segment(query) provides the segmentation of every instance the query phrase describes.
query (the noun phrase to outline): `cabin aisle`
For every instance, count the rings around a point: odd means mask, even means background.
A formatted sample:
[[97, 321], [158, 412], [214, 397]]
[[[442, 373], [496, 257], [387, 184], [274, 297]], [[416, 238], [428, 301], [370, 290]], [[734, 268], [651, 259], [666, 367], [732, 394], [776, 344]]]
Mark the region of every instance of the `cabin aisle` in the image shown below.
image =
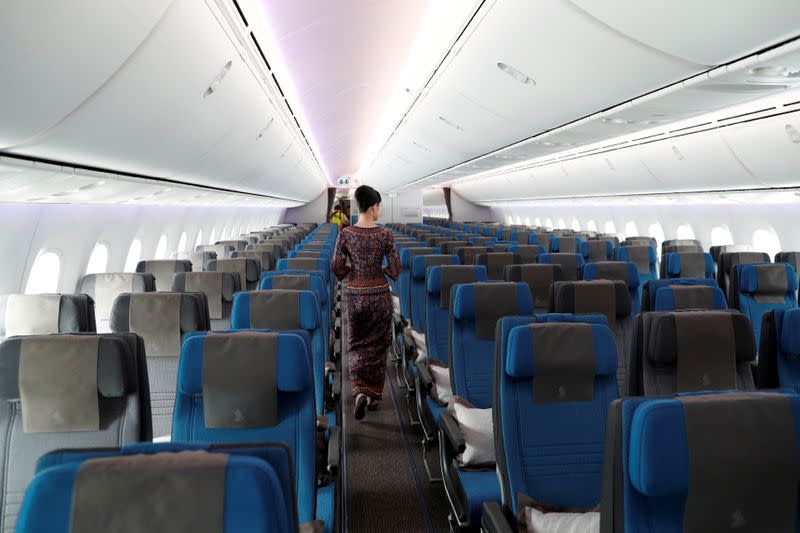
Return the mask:
[[406, 405], [407, 391], [397, 386], [395, 365], [387, 360], [387, 378], [382, 401], [376, 411], [368, 411], [366, 416], [360, 423], [353, 418], [353, 398], [349, 395], [350, 385], [347, 364], [346, 332], [348, 325], [345, 318], [342, 400], [345, 440], [346, 505], [345, 530], [354, 533], [407, 532], [431, 533], [448, 531], [446, 498], [442, 484], [430, 485], [422, 463], [420, 436], [417, 430], [410, 425]]

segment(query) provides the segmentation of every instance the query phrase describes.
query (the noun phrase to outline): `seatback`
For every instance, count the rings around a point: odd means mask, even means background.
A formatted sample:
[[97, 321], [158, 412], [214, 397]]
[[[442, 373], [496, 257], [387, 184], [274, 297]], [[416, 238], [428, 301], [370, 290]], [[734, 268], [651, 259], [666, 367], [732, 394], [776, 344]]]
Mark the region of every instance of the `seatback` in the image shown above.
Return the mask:
[[458, 256], [454, 255], [436, 254], [432, 254], [413, 257], [410, 275], [410, 322], [413, 329], [422, 333], [426, 333], [426, 285], [425, 283], [428, 269], [435, 266], [450, 265], [455, 265], [459, 264]]
[[[286, 445], [278, 443], [224, 445], [172, 443], [140, 443], [117, 448], [112, 447], [66, 450], [47, 453], [37, 462], [37, 476], [31, 484], [31, 497], [26, 496], [20, 522], [25, 531], [48, 531], [69, 533], [70, 508], [72, 503], [69, 499], [76, 489], [62, 491], [61, 477], [52, 471], [63, 472], [62, 468], [68, 466], [79, 467], [87, 461], [100, 459], [158, 457], [181, 460], [178, 455], [203, 459], [208, 455], [223, 455], [227, 473], [224, 495], [233, 507], [226, 507], [223, 525], [225, 531], [255, 530], [260, 531], [297, 531], [297, 507], [294, 492], [294, 476], [291, 453]], [[142, 528], [147, 531], [157, 530], [160, 524], [175, 522], [177, 516], [197, 511], [197, 501], [207, 501], [208, 495], [193, 495], [184, 492], [181, 497], [189, 508], [185, 509], [171, 505], [163, 505], [163, 498], [151, 502], [139, 495], [147, 513], [167, 513], [167, 516], [154, 515], [155, 523]], [[263, 525], [274, 519], [279, 529], [261, 529]], [[126, 508], [113, 510], [118, 517], [130, 510]], [[123, 504], [130, 505], [130, 498], [120, 498]], [[124, 483], [128, 476], [118, 476]], [[263, 514], [271, 514], [272, 518], [263, 518]], [[145, 464], [137, 461], [136, 469]], [[68, 499], [61, 503], [64, 493]], [[184, 487], [191, 487], [192, 483], [186, 483]], [[239, 461], [244, 460], [245, 470]], [[47, 503], [47, 510], [40, 509]], [[61, 525], [65, 519], [67, 528]], [[232, 466], [231, 459], [237, 462]]]
[[211, 330], [221, 330], [230, 328], [231, 311], [234, 294], [240, 290], [239, 278], [235, 273], [227, 272], [188, 272], [174, 275], [172, 291], [182, 293], [205, 293], [208, 308]]
[[232, 258], [228, 259], [219, 259], [210, 261], [208, 265], [208, 271], [215, 272], [228, 272], [237, 274], [240, 280], [240, 286], [241, 290], [252, 290], [256, 288], [260, 277], [261, 271], [260, 267], [255, 260], [246, 258]]
[[25, 488], [34, 476], [36, 460], [43, 454], [59, 448], [97, 446], [112, 446], [152, 439], [152, 428], [146, 366], [142, 341], [134, 334], [73, 334], [69, 335], [41, 335], [9, 338], [0, 344], [0, 396], [3, 400], [0, 426], [5, 436], [2, 447], [3, 464], [2, 516], [0, 527], [3, 531], [13, 531]]
[[491, 252], [477, 255], [474, 262], [476, 264], [485, 266], [487, 270], [488, 279], [499, 281], [504, 281], [505, 270], [507, 266], [521, 263], [521, 256], [512, 252]]
[[245, 251], [258, 251], [269, 252], [272, 256], [275, 261], [285, 256], [286, 255], [284, 251], [282, 246], [278, 243], [273, 243], [266, 241], [253, 245], [248, 245]]
[[527, 284], [532, 294], [534, 305], [534, 312], [539, 313], [545, 313], [548, 311], [550, 299], [550, 287], [555, 281], [564, 281], [563, 270], [560, 265], [546, 264], [524, 264], [520, 265], [508, 265], [504, 272], [504, 280], [514, 282], [522, 282]]
[[235, 239], [237, 240], [220, 240], [215, 242], [215, 245], [220, 245], [231, 246], [234, 251], [244, 251], [249, 242], [246, 240]]
[[565, 281], [575, 281], [580, 279], [581, 275], [581, 271], [585, 263], [585, 261], [582, 255], [573, 253], [547, 253], [539, 255], [539, 263], [544, 264], [557, 264], [562, 266]]
[[751, 323], [744, 315], [735, 310], [688, 310], [671, 312], [650, 312], [641, 314], [638, 318], [635, 332], [628, 376], [628, 394], [634, 396], [654, 396], [688, 392], [719, 390], [755, 390], [751, 366], [756, 357], [756, 344]]
[[[295, 468], [295, 485], [297, 492], [299, 522], [306, 522], [314, 519], [316, 498], [316, 417], [313, 378], [308, 345], [300, 334], [287, 332], [273, 333], [243, 331], [234, 333], [206, 335], [198, 334], [187, 337], [182, 349], [172, 437], [174, 441], [208, 443], [285, 442], [291, 450]], [[224, 407], [235, 401], [238, 409], [226, 411]]]
[[683, 253], [670, 253], [665, 255], [663, 260], [667, 264], [664, 278], [696, 278], [714, 279], [715, 266], [711, 254], [700, 252], [685, 252]]
[[584, 241], [577, 237], [571, 236], [564, 236], [560, 237], [555, 235], [551, 237], [550, 253], [581, 253], [581, 247]]
[[169, 435], [175, 396], [175, 386], [177, 379], [178, 359], [184, 334], [196, 331], [206, 331], [210, 329], [210, 322], [205, 294], [197, 293], [143, 293], [129, 294], [122, 294], [115, 300], [110, 319], [110, 327], [113, 332], [129, 332], [136, 333], [142, 338], [145, 350], [149, 380], [150, 402], [152, 406], [153, 432], [155, 437], [163, 438]]
[[619, 367], [617, 371], [617, 379], [620, 395], [625, 396], [627, 392], [626, 388], [628, 363], [634, 326], [632, 315], [631, 301], [628, 286], [625, 282], [608, 280], [594, 280], [573, 282], [568, 281], [556, 282], [552, 285], [552, 298], [550, 311], [557, 313], [573, 313], [578, 315], [595, 314], [601, 314], [607, 317], [609, 327], [613, 333], [616, 344]]
[[[662, 256], [666, 253], [696, 250], [703, 252], [702, 244], [697, 239], [668, 239], [663, 241], [661, 245], [662, 249]], [[686, 249], [676, 249], [676, 247], [683, 247]]]
[[0, 296], [0, 340], [6, 337], [21, 335], [36, 335], [62, 333], [96, 332], [94, 303], [91, 297], [85, 294], [12, 294]]
[[655, 247], [658, 243], [654, 237], [646, 236], [630, 236], [625, 238], [624, 243], [619, 243], [623, 246], [631, 246], [629, 245], [637, 246], [642, 244]]
[[529, 240], [527, 244], [539, 245], [543, 247], [545, 252], [550, 252], [551, 238], [553, 234], [552, 232], [544, 230], [535, 230], [532, 237]]
[[402, 317], [409, 318], [411, 314], [410, 301], [410, 275], [412, 259], [417, 256], [435, 254], [439, 253], [439, 249], [430, 247], [405, 247], [400, 253], [401, 270], [398, 278], [398, 282], [400, 294], [399, 293]]
[[775, 255], [775, 263], [787, 263], [791, 265], [794, 269], [796, 273], [800, 272], [800, 252], [780, 252]]
[[476, 236], [469, 239], [469, 242], [475, 246], [491, 246], [491, 244], [494, 240], [493, 238], [486, 236]]
[[592, 508], [599, 502], [601, 482], [602, 455], [606, 418], [610, 403], [618, 397], [615, 373], [618, 366], [613, 336], [606, 325], [583, 323], [570, 316], [568, 323], [546, 321], [512, 327], [505, 348], [500, 350], [498, 368], [495, 376], [494, 435], [498, 469], [502, 483], [503, 499], [509, 509], [516, 509], [520, 493], [558, 507], [576, 508]]
[[315, 386], [315, 398], [318, 414], [322, 415], [324, 411], [324, 385], [325, 365], [328, 354], [326, 339], [320, 314], [319, 298], [310, 290], [271, 289], [236, 293], [234, 300], [231, 325], [233, 330], [254, 329], [277, 331], [296, 331], [301, 330], [307, 332]]
[[324, 259], [330, 261], [332, 256], [332, 252], [325, 250], [294, 250], [289, 252], [288, 258], [305, 258]]
[[427, 269], [426, 288], [426, 346], [429, 358], [441, 362], [447, 362], [449, 358], [449, 330], [453, 285], [461, 283], [473, 283], [487, 280], [486, 268], [481, 265], [452, 265], [448, 266], [434, 266]]
[[450, 240], [439, 243], [440, 253], [449, 255], [451, 254], [455, 254], [455, 249], [466, 246], [471, 246], [471, 244], [467, 242], [459, 240]]
[[759, 345], [757, 380], [758, 389], [781, 388], [792, 389], [800, 392], [800, 309], [791, 309], [777, 309], [766, 313], [763, 318]]
[[156, 291], [167, 292], [171, 290], [173, 278], [176, 273], [188, 272], [192, 271], [192, 262], [189, 260], [148, 260], [139, 262], [136, 267], [136, 272], [140, 273], [149, 272], [155, 277]]
[[583, 255], [586, 262], [605, 261], [610, 261], [613, 257], [613, 246], [611, 240], [588, 240], [581, 243], [580, 248], [580, 253]]
[[657, 268], [658, 260], [655, 246], [640, 246], [621, 246], [615, 249], [615, 259], [621, 261], [629, 261], [636, 265], [639, 272], [640, 279], [644, 284], [644, 281], [658, 278], [658, 272]]
[[740, 264], [735, 267], [734, 278], [738, 286], [737, 298], [732, 302], [732, 306], [737, 308], [750, 319], [758, 346], [762, 321], [764, 314], [775, 309], [789, 309], [798, 307], [798, 300], [796, 292], [798, 288], [798, 280], [794, 269], [786, 263], [778, 264]]
[[212, 252], [216, 253], [217, 260], [218, 259], [230, 258], [232, 253], [237, 250], [233, 246], [227, 245], [213, 245], [198, 245], [195, 249], [195, 251], [199, 251]]
[[533, 299], [529, 288], [526, 283], [500, 282], [459, 284], [453, 287], [452, 311], [451, 315], [449, 360], [450, 378], [453, 394], [460, 396], [479, 408], [489, 408], [492, 404], [492, 380], [493, 362], [497, 321], [503, 316], [533, 315]]
[[191, 264], [191, 271], [198, 272], [206, 270], [208, 262], [217, 258], [216, 252], [208, 251], [194, 251], [190, 252], [173, 252], [170, 257], [175, 260], [188, 260]]
[[630, 297], [630, 304], [631, 314], [635, 315], [640, 312], [641, 302], [641, 285], [637, 268], [632, 262], [610, 261], [601, 261], [592, 263], [585, 265], [582, 272], [582, 279], [587, 280], [605, 279], [615, 281], [621, 281], [626, 284]]
[[115, 300], [120, 294], [129, 293], [151, 292], [155, 290], [155, 277], [149, 273], [100, 273], [98, 274], [87, 274], [82, 277], [77, 286], [76, 293], [89, 295], [94, 301], [96, 325], [98, 333], [111, 332], [109, 324], [112, 308]]
[[652, 279], [645, 282], [643, 286], [642, 295], [642, 303], [641, 312], [655, 311], [657, 293], [663, 288], [671, 286], [682, 286], [697, 285], [711, 287], [717, 286], [716, 280], [710, 279], [690, 279], [675, 278], [671, 279]]
[[[268, 245], [277, 246], [280, 248], [280, 252], [279, 257], [284, 257], [287, 255], [290, 248], [290, 240], [282, 238], [279, 235], [278, 237], [274, 237], [264, 242], [257, 245], [250, 245], [255, 247], [259, 246]], [[310, 245], [303, 245], [304, 247], [308, 247]]]
[[735, 291], [731, 288], [736, 286], [731, 284], [732, 271], [737, 264], [766, 263], [770, 262], [769, 254], [757, 252], [733, 252], [731, 253], [723, 253], [720, 255], [717, 267], [717, 280], [720, 287], [723, 291], [728, 299], [729, 305], [733, 305], [735, 301]]
[[743, 245], [731, 244], [727, 245], [711, 246], [709, 252], [716, 265], [722, 253], [743, 252], [752, 252], [752, 245]]
[[456, 247], [453, 251], [459, 258], [461, 265], [470, 265], [475, 264], [476, 257], [481, 254], [489, 253], [493, 250], [486, 246], [470, 246], [466, 247]]
[[243, 251], [234, 251], [231, 257], [235, 259], [242, 258], [254, 260], [257, 262], [259, 273], [267, 271], [274, 270], [275, 266], [275, 260], [272, 253], [270, 251], [260, 250], [245, 250]]
[[519, 245], [515, 244], [507, 248], [506, 252], [514, 253], [519, 255], [521, 264], [530, 264], [539, 262], [539, 257], [546, 252], [545, 248], [540, 245]]
[[249, 244], [256, 244], [261, 240], [259, 236], [258, 235], [244, 234], [240, 234], [239, 236], [239, 240], [245, 241]]
[[717, 285], [681, 284], [671, 284], [658, 289], [655, 299], [654, 311], [670, 311], [696, 309], [715, 310], [724, 310], [728, 308], [724, 295]]
[[797, 395], [774, 392], [685, 395], [674, 398], [629, 398], [612, 405], [606, 452], [606, 464], [601, 515], [601, 530], [612, 532], [633, 531], [647, 533], [694, 531], [796, 531], [799, 527], [795, 477], [798, 449], [796, 436], [800, 399]]

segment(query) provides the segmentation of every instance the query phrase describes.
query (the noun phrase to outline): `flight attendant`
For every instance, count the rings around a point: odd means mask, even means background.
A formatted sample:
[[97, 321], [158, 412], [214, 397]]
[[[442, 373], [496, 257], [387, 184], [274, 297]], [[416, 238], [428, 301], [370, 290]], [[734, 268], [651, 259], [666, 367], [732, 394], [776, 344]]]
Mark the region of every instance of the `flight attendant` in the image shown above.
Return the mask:
[[[348, 322], [349, 372], [355, 404], [354, 416], [358, 421], [363, 418], [367, 409], [381, 399], [385, 378], [386, 353], [391, 343], [392, 300], [386, 276], [396, 280], [400, 272], [400, 261], [393, 236], [387, 229], [377, 225], [381, 210], [381, 196], [374, 188], [362, 184], [354, 193], [360, 215], [357, 223], [342, 230], [339, 234], [331, 267], [336, 276], [341, 280], [349, 276], [346, 291], [347, 302], [346, 309]], [[387, 267], [383, 267], [383, 258], [387, 259]]]

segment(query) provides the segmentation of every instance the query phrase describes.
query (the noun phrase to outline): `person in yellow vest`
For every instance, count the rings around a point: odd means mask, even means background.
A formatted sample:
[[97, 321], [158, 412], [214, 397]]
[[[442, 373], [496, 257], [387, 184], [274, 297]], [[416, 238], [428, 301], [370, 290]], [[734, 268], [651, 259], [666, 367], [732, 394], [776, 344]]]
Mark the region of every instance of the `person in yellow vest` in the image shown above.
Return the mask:
[[328, 221], [331, 223], [337, 224], [339, 230], [341, 230], [344, 225], [349, 224], [349, 220], [343, 210], [341, 205], [337, 204], [334, 209]]

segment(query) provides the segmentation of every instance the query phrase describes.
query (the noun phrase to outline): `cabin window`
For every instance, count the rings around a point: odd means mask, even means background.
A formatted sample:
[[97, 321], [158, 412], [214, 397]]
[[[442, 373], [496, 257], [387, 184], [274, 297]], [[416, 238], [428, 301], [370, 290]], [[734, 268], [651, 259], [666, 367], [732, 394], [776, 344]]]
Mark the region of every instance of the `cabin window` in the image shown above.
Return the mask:
[[180, 237], [177, 249], [178, 252], [186, 252], [187, 240], [187, 233], [183, 231]]
[[135, 272], [136, 267], [141, 257], [142, 245], [140, 240], [134, 239], [131, 244], [128, 253], [125, 264], [124, 271], [127, 272]]
[[690, 225], [686, 224], [681, 225], [677, 228], [676, 237], [678, 239], [695, 239], [695, 234], [693, 230]]
[[576, 217], [572, 222], [572, 229], [575, 231], [580, 231], [581, 229], [580, 223]]
[[201, 229], [198, 233], [195, 243], [195, 245], [194, 249], [196, 250], [197, 247], [203, 245], [203, 239], [202, 241], [203, 233]]
[[109, 256], [109, 247], [104, 243], [98, 242], [95, 246], [91, 254], [87, 265], [86, 274], [90, 274], [103, 273], [107, 272]]
[[615, 235], [616, 235], [617, 232], [616, 227], [613, 221], [609, 220], [610, 221], [606, 221], [604, 228], [604, 232], [608, 234]]
[[545, 221], [545, 226], [547, 229], [551, 229], [553, 228], [553, 224], [552, 219], [548, 217]]
[[594, 220], [589, 220], [587, 223], [587, 230], [589, 231], [596, 232], [598, 231], [596, 223]]
[[770, 258], [774, 258], [775, 254], [781, 251], [781, 245], [778, 236], [770, 229], [759, 229], [754, 232], [753, 237], [753, 249], [757, 252], [764, 252], [768, 254]]
[[665, 235], [663, 229], [660, 224], [656, 223], [650, 225], [648, 231], [648, 235], [656, 240], [656, 250], [659, 257], [661, 253], [661, 244], [665, 238]]
[[730, 231], [727, 227], [721, 226], [717, 226], [712, 229], [711, 234], [711, 246], [721, 246], [726, 245], [733, 244], [733, 239]]
[[167, 239], [165, 235], [162, 235], [159, 240], [157, 244], [156, 250], [154, 255], [154, 259], [165, 259], [166, 257]]
[[638, 236], [638, 230], [637, 226], [634, 221], [630, 221], [626, 223], [625, 227], [625, 231], [626, 237]]
[[529, 227], [531, 226], [532, 222], [530, 217], [526, 217], [525, 220], [525, 225]]
[[534, 222], [535, 226], [540, 227], [541, 227], [542, 222], [540, 217], [536, 217], [534, 220]]
[[566, 223], [564, 219], [563, 218], [559, 218], [556, 224], [557, 229], [566, 229]]
[[26, 285], [25, 294], [57, 293], [58, 289], [60, 272], [60, 257], [56, 252], [50, 251], [41, 251], [33, 264]]
[[508, 225], [513, 225], [513, 217], [510, 215], [509, 214], [506, 218], [506, 221]]
[[209, 244], [213, 245], [215, 242], [215, 238], [216, 228], [212, 228], [209, 239]]

